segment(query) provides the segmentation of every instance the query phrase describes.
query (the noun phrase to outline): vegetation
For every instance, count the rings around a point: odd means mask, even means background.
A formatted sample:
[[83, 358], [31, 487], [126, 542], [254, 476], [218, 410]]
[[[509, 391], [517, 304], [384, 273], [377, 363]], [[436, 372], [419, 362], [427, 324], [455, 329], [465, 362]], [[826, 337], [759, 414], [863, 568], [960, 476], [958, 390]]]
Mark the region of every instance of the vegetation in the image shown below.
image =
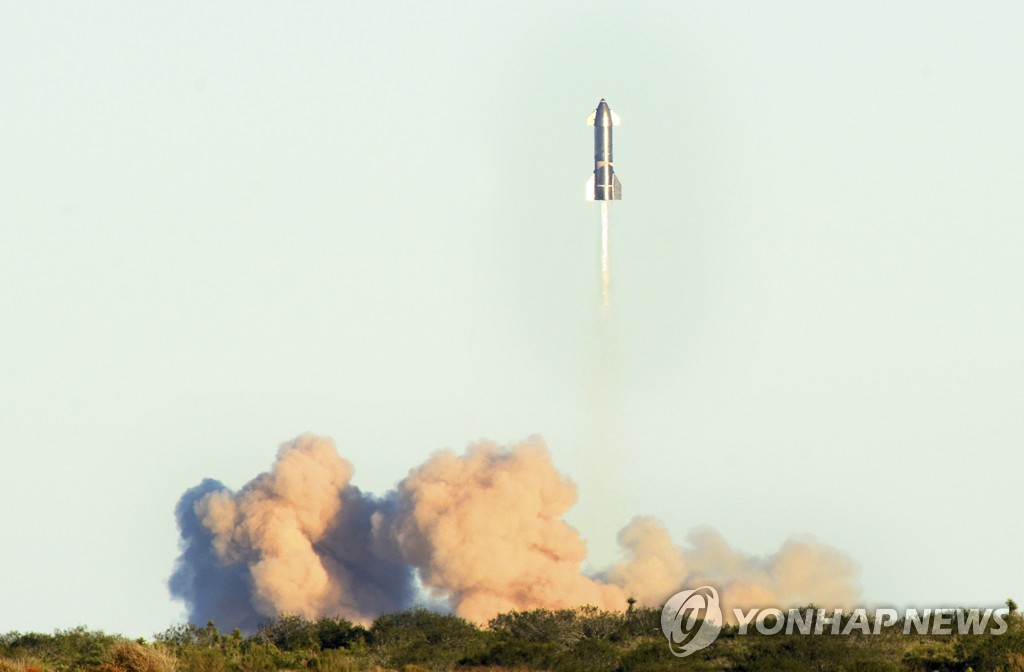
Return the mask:
[[45, 634], [12, 632], [0, 635], [0, 672], [446, 672], [452, 670], [463, 672], [656, 672], [664, 670], [780, 671], [829, 670], [848, 672], [1024, 672], [1024, 621], [1012, 601], [1008, 629], [1003, 635], [903, 635], [901, 627], [889, 628], [879, 635], [740, 635], [735, 627], [725, 627], [714, 644], [683, 659], [673, 656], [660, 630], [660, 611], [630, 604], [626, 612], [609, 612], [591, 608], [513, 612], [498, 615], [483, 629], [458, 617], [419, 609], [382, 615], [368, 628], [333, 616], [311, 620], [287, 614], [267, 622], [253, 634], [221, 633], [214, 623], [178, 625], [154, 636], [153, 641], [131, 640], [82, 627]]

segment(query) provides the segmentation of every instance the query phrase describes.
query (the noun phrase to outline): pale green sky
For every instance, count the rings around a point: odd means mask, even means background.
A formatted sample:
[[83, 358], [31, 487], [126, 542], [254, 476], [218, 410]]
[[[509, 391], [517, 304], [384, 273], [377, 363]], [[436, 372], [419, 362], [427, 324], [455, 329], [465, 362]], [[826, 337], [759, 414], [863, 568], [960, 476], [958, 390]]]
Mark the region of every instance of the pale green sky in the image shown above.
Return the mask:
[[[812, 534], [860, 562], [866, 601], [898, 605], [987, 604], [1024, 596], [1018, 510], [1024, 428], [1024, 46], [1024, 10], [1019, 3], [861, 2], [271, 3], [7, 2], [0, 7], [0, 499], [3, 509], [0, 631], [88, 626], [146, 636], [182, 617], [164, 586], [177, 550], [172, 508], [182, 491], [209, 475], [236, 487], [270, 465], [278, 444], [306, 430], [334, 437], [364, 490], [382, 493], [435, 450], [485, 437], [506, 443], [540, 432], [581, 491], [571, 518], [588, 540], [595, 568], [615, 558], [614, 533], [635, 514], [656, 514], [681, 542], [692, 527], [712, 525], [743, 550], [767, 554], [792, 534]], [[581, 198], [592, 164], [592, 136], [583, 121], [602, 96], [623, 117], [614, 149], [625, 198], [612, 212], [613, 310], [599, 312], [598, 209]]]

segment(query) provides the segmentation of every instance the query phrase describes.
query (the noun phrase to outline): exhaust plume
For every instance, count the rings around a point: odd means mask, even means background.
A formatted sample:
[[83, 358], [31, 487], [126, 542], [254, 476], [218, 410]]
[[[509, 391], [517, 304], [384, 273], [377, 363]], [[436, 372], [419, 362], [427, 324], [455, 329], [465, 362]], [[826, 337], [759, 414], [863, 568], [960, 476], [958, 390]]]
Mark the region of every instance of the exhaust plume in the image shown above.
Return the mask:
[[446, 449], [433, 455], [381, 499], [367, 495], [351, 484], [353, 469], [328, 440], [307, 434], [281, 446], [273, 467], [235, 492], [210, 479], [184, 493], [176, 508], [182, 550], [169, 583], [171, 594], [185, 602], [192, 622], [214, 619], [220, 626], [253, 630], [263, 620], [285, 612], [308, 616], [337, 615], [365, 624], [381, 613], [407, 608], [416, 601], [415, 578], [432, 599], [445, 602], [457, 615], [482, 623], [503, 611], [590, 605], [621, 611], [632, 596], [644, 605], [659, 606], [677, 590], [709, 583], [719, 588], [725, 607], [795, 606], [811, 602], [834, 608], [851, 606], [857, 600], [856, 567], [842, 552], [807, 540], [792, 539], [765, 559], [735, 551], [712, 529], [691, 533], [684, 547], [674, 543], [665, 527], [652, 518], [635, 517], [618, 535], [623, 561], [592, 577], [582, 573], [587, 548], [579, 533], [562, 518], [576, 501], [576, 486], [554, 468], [544, 441], [535, 436], [508, 449], [486, 441], [471, 446], [461, 455]]
[[541, 438], [534, 437], [507, 451], [492, 443], [477, 444], [460, 457], [448, 450], [436, 454], [399, 484], [397, 514], [385, 528], [386, 534], [395, 539], [405, 560], [415, 567], [424, 586], [436, 597], [446, 597], [457, 615], [482, 623], [500, 612], [544, 607], [559, 608], [590, 604], [619, 609], [627, 597], [616, 587], [584, 576], [579, 569], [586, 557], [586, 547], [578, 532], [561, 518], [576, 501], [576, 487], [554, 469]]
[[602, 306], [607, 307], [610, 302], [610, 268], [609, 245], [609, 209], [607, 201], [601, 201], [601, 267], [602, 275], [601, 279], [602, 297]]
[[[407, 565], [373, 553], [371, 517], [389, 508], [388, 503], [366, 496], [349, 484], [353, 471], [351, 464], [338, 455], [331, 440], [305, 435], [281, 446], [271, 471], [256, 477], [235, 494], [212, 480], [185, 493], [177, 507], [183, 550], [169, 584], [172, 594], [186, 601], [191, 621], [203, 622], [217, 614], [222, 625], [252, 630], [263, 620], [281, 613], [295, 613], [311, 618], [324, 614], [339, 615], [358, 622], [367, 622], [380, 612], [402, 609], [410, 603], [413, 594], [412, 571]], [[217, 604], [225, 607], [213, 609], [204, 590], [214, 585]]]
[[714, 530], [706, 528], [690, 532], [686, 546], [677, 546], [661, 523], [649, 517], [636, 517], [619, 533], [617, 540], [626, 553], [626, 559], [606, 572], [603, 579], [623, 587], [642, 604], [658, 604], [680, 588], [678, 577], [684, 576], [686, 586], [714, 585], [719, 591], [724, 615], [732, 622], [734, 608], [796, 607], [813, 602], [833, 608], [854, 606], [860, 596], [857, 584], [858, 568], [849, 557], [837, 550], [806, 539], [790, 538], [776, 552], [764, 558], [746, 554], [734, 549]]
[[192, 621], [203, 623], [211, 619], [218, 623], [230, 624], [248, 631], [255, 631], [262, 617], [255, 613], [250, 602], [251, 583], [247, 569], [243, 564], [225, 565], [214, 550], [214, 535], [203, 523], [196, 509], [211, 494], [228, 491], [224, 485], [214, 479], [204, 479], [201, 484], [186, 491], [177, 504], [175, 514], [181, 538], [180, 544], [181, 552], [177, 560], [175, 571], [167, 585], [172, 595], [186, 602]]

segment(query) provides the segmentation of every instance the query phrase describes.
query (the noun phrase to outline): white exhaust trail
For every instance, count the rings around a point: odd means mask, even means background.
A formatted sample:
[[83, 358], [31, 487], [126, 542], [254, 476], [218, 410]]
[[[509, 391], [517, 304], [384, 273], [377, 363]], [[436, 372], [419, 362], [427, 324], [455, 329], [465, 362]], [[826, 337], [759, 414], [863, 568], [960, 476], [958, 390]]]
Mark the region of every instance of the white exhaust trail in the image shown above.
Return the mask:
[[602, 305], [605, 307], [609, 306], [610, 278], [609, 239], [609, 210], [607, 201], [601, 201], [601, 279]]

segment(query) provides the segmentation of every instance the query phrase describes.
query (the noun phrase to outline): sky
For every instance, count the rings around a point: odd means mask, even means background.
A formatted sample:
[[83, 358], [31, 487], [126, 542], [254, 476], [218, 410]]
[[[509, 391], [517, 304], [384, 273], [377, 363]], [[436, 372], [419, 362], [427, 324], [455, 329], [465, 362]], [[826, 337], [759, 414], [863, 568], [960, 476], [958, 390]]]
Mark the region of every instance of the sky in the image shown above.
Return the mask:
[[[541, 434], [557, 466], [579, 484], [579, 502], [568, 517], [587, 541], [594, 570], [617, 559], [615, 533], [635, 515], [656, 515], [681, 543], [691, 529], [714, 527], [741, 550], [766, 555], [791, 536], [810, 535], [859, 562], [865, 603], [902, 606], [993, 605], [1024, 596], [1018, 516], [1024, 430], [1024, 87], [1024, 8], [1018, 3], [888, 2], [311, 2], [9, 2], [0, 6], [0, 535], [0, 632], [88, 626], [135, 636], [158, 633], [184, 617], [165, 587], [178, 551], [173, 509], [181, 493], [208, 475], [236, 488], [270, 466], [279, 445], [306, 431], [331, 437], [356, 470], [353, 484], [381, 495], [434, 452], [485, 438], [507, 444]], [[599, 208], [582, 200], [594, 149], [585, 119], [603, 96], [623, 120], [615, 132], [615, 160], [624, 195], [611, 211], [611, 306], [600, 308]]]

